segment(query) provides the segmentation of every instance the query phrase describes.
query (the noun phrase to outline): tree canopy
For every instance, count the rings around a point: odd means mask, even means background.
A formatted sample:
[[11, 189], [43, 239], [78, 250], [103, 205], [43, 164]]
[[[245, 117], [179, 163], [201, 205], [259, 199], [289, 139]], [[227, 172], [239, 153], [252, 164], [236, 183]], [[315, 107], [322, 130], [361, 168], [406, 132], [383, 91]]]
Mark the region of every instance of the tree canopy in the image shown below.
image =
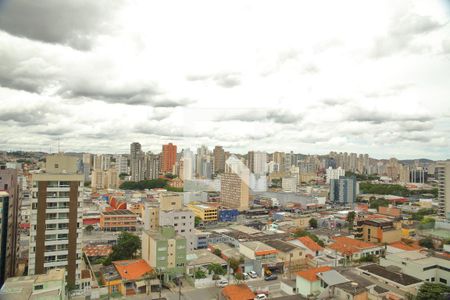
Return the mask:
[[318, 226], [318, 222], [317, 219], [313, 218], [312, 217], [309, 221], [309, 223], [310, 227], [315, 228], [319, 227]]
[[108, 266], [112, 261], [132, 259], [136, 257], [137, 251], [141, 249], [141, 241], [139, 237], [131, 233], [127, 232], [121, 232], [117, 240], [117, 244], [113, 246], [112, 251], [108, 257], [103, 264]]
[[299, 238], [297, 237], [309, 236], [310, 238], [321, 246], [323, 247], [324, 246], [324, 242], [317, 237], [317, 236], [312, 233], [300, 228], [298, 228], [294, 233], [294, 237]]
[[441, 300], [448, 299], [450, 292], [450, 287], [447, 286], [443, 284], [437, 283], [424, 282], [419, 289], [418, 293], [415, 299], [418, 300]]
[[131, 190], [142, 190], [147, 189], [162, 188], [166, 188], [167, 184], [167, 179], [159, 178], [157, 179], [148, 180], [138, 181], [140, 182], [128, 181], [124, 182], [120, 185], [120, 189]]

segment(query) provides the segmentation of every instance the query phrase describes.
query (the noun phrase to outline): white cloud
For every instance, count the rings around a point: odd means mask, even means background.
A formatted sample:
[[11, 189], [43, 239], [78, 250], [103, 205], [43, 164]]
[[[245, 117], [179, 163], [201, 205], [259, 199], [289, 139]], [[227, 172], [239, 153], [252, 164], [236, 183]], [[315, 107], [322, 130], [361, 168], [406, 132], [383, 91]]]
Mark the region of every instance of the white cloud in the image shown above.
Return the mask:
[[[444, 158], [448, 155], [450, 118], [444, 113], [450, 110], [448, 80], [450, 76], [448, 15], [438, 0], [425, 6], [413, 1], [378, 1], [370, 3], [355, 0], [302, 2], [248, 1], [229, 1], [221, 4], [208, 1], [177, 2], [120, 1], [119, 5], [101, 4], [108, 7], [102, 14], [97, 4], [78, 5], [74, 0], [63, 4], [47, 0], [32, 5], [22, 1], [8, 2], [8, 9], [0, 11], [0, 127], [2, 134], [0, 148], [45, 150], [59, 136], [66, 150], [85, 151], [128, 152], [129, 142], [140, 141], [149, 150], [158, 151], [162, 143], [174, 141], [181, 146], [211, 145], [221, 144], [232, 151], [244, 152], [249, 149], [293, 151], [307, 153], [325, 153], [331, 150], [366, 152], [379, 157], [427, 155], [432, 158]], [[82, 19], [63, 22], [53, 18], [66, 9], [73, 9], [83, 15]], [[49, 19], [29, 17], [49, 8]], [[28, 22], [19, 21], [28, 16]]]

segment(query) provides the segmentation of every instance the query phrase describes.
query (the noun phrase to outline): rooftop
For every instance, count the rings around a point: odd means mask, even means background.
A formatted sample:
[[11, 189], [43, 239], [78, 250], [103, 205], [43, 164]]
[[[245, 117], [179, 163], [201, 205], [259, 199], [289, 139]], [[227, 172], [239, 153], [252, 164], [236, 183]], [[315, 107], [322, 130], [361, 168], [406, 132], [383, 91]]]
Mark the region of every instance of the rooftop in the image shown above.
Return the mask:
[[244, 246], [254, 251], [255, 255], [263, 255], [274, 254], [278, 252], [276, 249], [264, 243], [257, 241], [247, 241], [249, 242], [245, 242], [241, 243], [241, 247]]
[[322, 251], [323, 249], [323, 248], [308, 236], [298, 238], [298, 239], [303, 245], [312, 251]]
[[253, 300], [255, 296], [254, 292], [245, 284], [240, 284], [238, 285], [229, 285], [225, 287], [222, 289], [222, 293], [225, 298], [229, 300]]
[[205, 265], [214, 263], [224, 265], [228, 264], [225, 260], [210, 252], [209, 250], [205, 249], [200, 249], [198, 250], [194, 250], [188, 253], [187, 256], [187, 265], [190, 266], [194, 266]]
[[110, 265], [108, 266], [104, 266], [100, 268], [100, 273], [102, 274], [102, 278], [107, 282], [118, 280], [121, 278], [114, 265]]
[[266, 241], [265, 243], [270, 246], [281, 252], [288, 252], [299, 248], [295, 246], [294, 245], [281, 240], [268, 240], [270, 241]]
[[134, 215], [135, 217], [135, 214], [129, 210], [123, 209], [118, 210], [106, 211], [101, 212], [101, 214], [106, 215]]
[[334, 243], [328, 246], [328, 248], [335, 250], [340, 253], [348, 254], [352, 254], [357, 253], [363, 250], [368, 249], [379, 247], [377, 245], [357, 240], [347, 237], [334, 237]]
[[355, 282], [349, 281], [347, 282], [346, 282], [335, 285], [335, 288], [338, 288], [345, 291], [345, 292], [350, 294], [354, 296], [366, 291], [366, 288], [362, 286]]
[[328, 266], [321, 266], [323, 267], [314, 268], [298, 272], [297, 271], [297, 276], [301, 277], [311, 282], [313, 282], [319, 280], [319, 277], [316, 275], [319, 273], [328, 271], [332, 270], [332, 268]]
[[142, 259], [132, 260], [114, 261], [113, 263], [116, 268], [122, 279], [131, 280], [136, 280], [141, 278], [148, 273], [152, 273], [153, 269], [148, 265], [146, 261]]
[[399, 242], [394, 242], [389, 244], [389, 246], [400, 249], [406, 251], [413, 251], [422, 249], [422, 247], [413, 244], [409, 245], [408, 245], [402, 242], [398, 241]]
[[332, 286], [343, 283], [348, 282], [349, 280], [335, 270], [330, 270], [328, 271], [316, 273], [318, 274], [316, 275], [330, 286]]
[[371, 265], [362, 266], [358, 267], [359, 269], [364, 271], [375, 275], [391, 281], [404, 286], [408, 286], [413, 284], [417, 284], [423, 281], [419, 279], [400, 272], [398, 272], [390, 271], [385, 268], [375, 264], [369, 264]]
[[83, 247], [83, 252], [89, 257], [93, 257], [108, 256], [112, 251], [112, 246], [110, 245], [89, 245], [89, 244]]

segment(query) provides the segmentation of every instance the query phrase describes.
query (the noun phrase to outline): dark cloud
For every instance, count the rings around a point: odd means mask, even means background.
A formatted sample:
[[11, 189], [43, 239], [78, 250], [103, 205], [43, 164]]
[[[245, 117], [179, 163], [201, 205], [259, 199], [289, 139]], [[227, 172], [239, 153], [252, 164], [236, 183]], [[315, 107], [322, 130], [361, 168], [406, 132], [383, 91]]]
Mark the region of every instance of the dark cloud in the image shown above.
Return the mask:
[[94, 0], [96, 1], [84, 0], [41, 0], [37, 1], [19, 0], [9, 0], [3, 2], [0, 11], [0, 29], [1, 29], [14, 35], [44, 42], [68, 45], [76, 49], [85, 50], [91, 47], [93, 39], [100, 33], [104, 34], [110, 32], [114, 29], [111, 22], [117, 9], [122, 5], [122, 1]]
[[14, 124], [21, 126], [32, 126], [39, 125], [48, 124], [49, 120], [49, 116], [58, 112], [53, 108], [44, 104], [39, 105], [25, 106], [18, 106], [7, 108], [2, 108], [0, 111], [0, 122], [11, 122]]
[[433, 117], [425, 114], [407, 115], [399, 113], [387, 112], [383, 112], [375, 110], [369, 110], [362, 108], [356, 108], [347, 113], [346, 121], [350, 121], [365, 122], [376, 124], [381, 124], [387, 122], [396, 122], [411, 121], [424, 122], [433, 120]]
[[374, 58], [380, 58], [392, 55], [395, 53], [407, 50], [414, 52], [420, 52], [424, 50], [423, 46], [413, 44], [415, 37], [429, 33], [440, 28], [445, 25], [435, 21], [429, 16], [423, 16], [415, 14], [406, 14], [402, 16], [393, 18], [387, 34], [383, 36], [376, 38], [373, 46], [370, 52], [370, 56]]
[[300, 113], [294, 113], [290, 111], [281, 109], [270, 109], [266, 110], [258, 109], [249, 109], [247, 110], [242, 110], [230, 112], [225, 113], [216, 120], [219, 121], [231, 121], [254, 122], [264, 122], [271, 121], [275, 123], [285, 124], [289, 124], [296, 123], [300, 121], [302, 117]]
[[241, 84], [241, 77], [239, 73], [233, 72], [222, 72], [224, 73], [213, 74], [215, 75], [197, 74], [192, 74], [185, 77], [189, 81], [212, 81], [216, 84], [222, 87], [227, 88], [231, 88], [237, 86]]

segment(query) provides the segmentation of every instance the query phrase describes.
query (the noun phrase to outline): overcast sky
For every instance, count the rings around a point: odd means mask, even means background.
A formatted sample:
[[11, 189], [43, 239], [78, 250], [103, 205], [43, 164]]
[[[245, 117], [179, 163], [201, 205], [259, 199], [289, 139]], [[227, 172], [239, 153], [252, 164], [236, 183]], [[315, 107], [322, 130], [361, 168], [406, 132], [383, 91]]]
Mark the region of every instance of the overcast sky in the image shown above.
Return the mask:
[[144, 150], [160, 151], [161, 145], [170, 141], [182, 147], [223, 145], [226, 150], [243, 153], [249, 150], [288, 151], [309, 154], [322, 154], [334, 151], [365, 153], [377, 158], [417, 158], [450, 159], [450, 1], [360, 1], [194, 1], [26, 0], [0, 1], [0, 149], [55, 151], [60, 138], [61, 150], [116, 153], [128, 152], [130, 142], [140, 141]]

